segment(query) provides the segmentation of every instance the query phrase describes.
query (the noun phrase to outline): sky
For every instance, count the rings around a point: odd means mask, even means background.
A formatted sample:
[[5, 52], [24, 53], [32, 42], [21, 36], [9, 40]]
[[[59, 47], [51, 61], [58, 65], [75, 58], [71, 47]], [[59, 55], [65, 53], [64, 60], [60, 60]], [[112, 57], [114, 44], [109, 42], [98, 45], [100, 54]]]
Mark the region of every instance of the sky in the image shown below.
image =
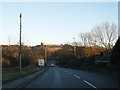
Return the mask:
[[118, 4], [118, 17], [119, 15], [118, 20], [118, 34], [120, 38], [120, 1]]
[[73, 37], [77, 40], [75, 41], [79, 41], [78, 33], [90, 32], [94, 27], [95, 26], [107, 21], [111, 23], [116, 23], [114, 24], [118, 25], [118, 3], [116, 2], [3, 2], [0, 8], [1, 8], [0, 14], [1, 12], [2, 14], [2, 25], [0, 29], [2, 30], [2, 36], [0, 36], [1, 39], [2, 37], [2, 40], [0, 40], [0, 44], [15, 44], [19, 42], [19, 33], [20, 25], [19, 27], [20, 20], [19, 22], [20, 17], [19, 16], [21, 12], [22, 14], [22, 41], [23, 41], [25, 45], [38, 45], [42, 42], [46, 43], [47, 44], [63, 44], [67, 42], [74, 42]]

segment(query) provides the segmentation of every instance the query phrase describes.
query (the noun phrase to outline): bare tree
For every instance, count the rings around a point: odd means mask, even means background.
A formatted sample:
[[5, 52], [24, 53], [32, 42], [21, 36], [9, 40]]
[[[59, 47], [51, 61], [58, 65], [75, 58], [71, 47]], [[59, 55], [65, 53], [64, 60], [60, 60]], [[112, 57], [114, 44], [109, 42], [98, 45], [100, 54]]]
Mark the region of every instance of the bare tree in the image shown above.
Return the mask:
[[97, 40], [96, 35], [90, 32], [86, 33], [85, 35], [87, 42], [88, 47], [89, 46], [93, 46], [97, 45]]
[[95, 26], [93, 30], [92, 29], [92, 33], [96, 36], [97, 41], [101, 47], [102, 46], [105, 47], [107, 49], [111, 49], [115, 43], [117, 39], [117, 27], [114, 23], [110, 24], [107, 22], [104, 23], [98, 26]]
[[79, 36], [81, 44], [83, 45], [81, 46], [88, 46], [87, 41], [86, 33], [81, 33], [77, 36]]
[[97, 40], [96, 35], [90, 32], [86, 33], [81, 33], [79, 34], [80, 42], [81, 42], [83, 46], [93, 46], [97, 44]]
[[110, 24], [107, 22], [103, 23], [101, 25], [97, 26], [95, 26], [91, 32], [84, 33], [80, 33], [79, 35], [80, 41], [82, 44], [82, 46], [93, 46], [97, 45], [103, 47], [105, 47], [107, 49], [111, 49], [114, 45], [117, 39], [117, 27], [114, 23]]

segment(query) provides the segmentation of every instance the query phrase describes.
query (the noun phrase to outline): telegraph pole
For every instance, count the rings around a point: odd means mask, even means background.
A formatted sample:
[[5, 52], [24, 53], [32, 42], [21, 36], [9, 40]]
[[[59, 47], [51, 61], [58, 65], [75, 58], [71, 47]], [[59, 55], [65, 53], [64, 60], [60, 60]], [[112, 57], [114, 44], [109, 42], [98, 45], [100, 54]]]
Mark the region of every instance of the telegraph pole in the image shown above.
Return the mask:
[[21, 71], [21, 36], [22, 30], [21, 32], [22, 28], [22, 14], [20, 12], [20, 45], [19, 50], [19, 54], [20, 66], [20, 73]]

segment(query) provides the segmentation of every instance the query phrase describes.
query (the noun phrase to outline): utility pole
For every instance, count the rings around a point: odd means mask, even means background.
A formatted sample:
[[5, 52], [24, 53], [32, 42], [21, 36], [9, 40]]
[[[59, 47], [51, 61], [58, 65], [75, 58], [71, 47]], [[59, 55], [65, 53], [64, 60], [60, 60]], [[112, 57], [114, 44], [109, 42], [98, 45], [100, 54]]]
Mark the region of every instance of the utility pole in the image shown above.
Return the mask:
[[73, 38], [74, 40], [74, 55], [76, 58], [76, 43], [75, 38]]
[[20, 65], [20, 73], [21, 71], [21, 36], [22, 30], [21, 32], [22, 28], [22, 14], [20, 12], [20, 42], [19, 53]]
[[47, 45], [45, 45], [45, 65], [47, 61]]

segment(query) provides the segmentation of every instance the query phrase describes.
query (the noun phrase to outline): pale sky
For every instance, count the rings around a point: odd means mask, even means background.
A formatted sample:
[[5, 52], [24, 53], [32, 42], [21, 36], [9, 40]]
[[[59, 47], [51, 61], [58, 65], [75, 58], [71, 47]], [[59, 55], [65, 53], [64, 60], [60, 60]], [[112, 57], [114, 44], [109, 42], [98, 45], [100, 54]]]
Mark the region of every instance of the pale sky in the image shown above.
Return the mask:
[[118, 34], [120, 38], [120, 3], [119, 1], [118, 8], [118, 17], [119, 15], [118, 20], [118, 24], [119, 28], [118, 29]]
[[93, 27], [107, 21], [111, 23], [113, 22], [114, 23], [117, 25], [118, 25], [118, 3], [116, 2], [3, 2], [2, 5], [2, 12], [1, 11], [0, 13], [2, 13], [2, 28], [2, 36], [1, 35], [0, 38], [2, 37], [2, 41], [1, 39], [0, 42], [0, 44], [17, 44], [15, 43], [19, 42], [19, 17], [20, 11], [22, 14], [22, 40], [25, 44], [26, 45], [39, 45], [41, 41], [42, 42], [49, 44], [63, 44], [67, 42], [73, 42], [73, 37], [75, 37], [77, 42], [79, 40], [78, 35], [81, 32], [90, 32]]

